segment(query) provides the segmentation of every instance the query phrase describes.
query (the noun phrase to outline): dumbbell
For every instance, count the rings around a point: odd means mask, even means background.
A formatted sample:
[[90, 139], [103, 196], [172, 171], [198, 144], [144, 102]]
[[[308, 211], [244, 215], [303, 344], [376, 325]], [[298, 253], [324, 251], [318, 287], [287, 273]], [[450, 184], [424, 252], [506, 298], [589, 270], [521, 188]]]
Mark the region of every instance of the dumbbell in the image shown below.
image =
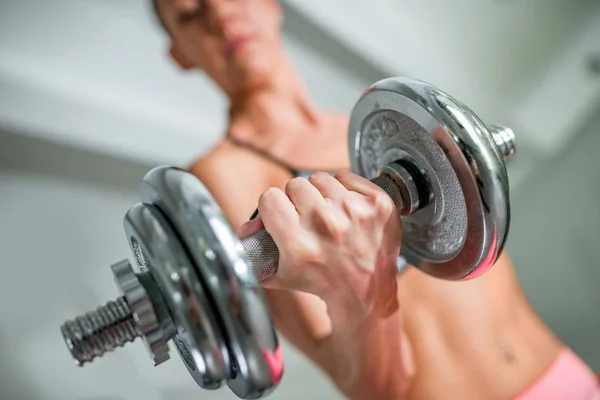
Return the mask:
[[[213, 390], [226, 385], [241, 399], [256, 399], [271, 393], [281, 380], [283, 369], [282, 350], [259, 282], [277, 273], [278, 251], [271, 237], [263, 230], [241, 240], [237, 238], [217, 204], [202, 182], [186, 171], [169, 166], [153, 168], [144, 178], [140, 186], [141, 202], [131, 207], [124, 218], [124, 228], [135, 262], [133, 266], [126, 259], [110, 266], [122, 297], [61, 325], [61, 333], [77, 365], [81, 365], [140, 337], [156, 366], [169, 359], [168, 340], [172, 342], [194, 380], [201, 388]], [[351, 112], [348, 141], [352, 171], [373, 181], [391, 196], [402, 218], [403, 239], [401, 257], [426, 273], [440, 279], [461, 280], [477, 277], [491, 268], [504, 248], [510, 217], [508, 177], [504, 161], [515, 153], [515, 136], [509, 128], [498, 126], [486, 127], [468, 107], [430, 84], [407, 78], [389, 78], [377, 82], [365, 91]]]

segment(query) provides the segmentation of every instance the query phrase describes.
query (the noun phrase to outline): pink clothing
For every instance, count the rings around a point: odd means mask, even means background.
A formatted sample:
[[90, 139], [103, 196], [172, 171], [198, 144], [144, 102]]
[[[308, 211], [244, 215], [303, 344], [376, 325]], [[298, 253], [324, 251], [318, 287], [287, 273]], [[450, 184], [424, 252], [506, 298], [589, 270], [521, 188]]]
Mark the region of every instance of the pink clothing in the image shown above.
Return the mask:
[[533, 385], [513, 400], [600, 400], [600, 380], [577, 355], [571, 350], [566, 348], [558, 357], [551, 367]]

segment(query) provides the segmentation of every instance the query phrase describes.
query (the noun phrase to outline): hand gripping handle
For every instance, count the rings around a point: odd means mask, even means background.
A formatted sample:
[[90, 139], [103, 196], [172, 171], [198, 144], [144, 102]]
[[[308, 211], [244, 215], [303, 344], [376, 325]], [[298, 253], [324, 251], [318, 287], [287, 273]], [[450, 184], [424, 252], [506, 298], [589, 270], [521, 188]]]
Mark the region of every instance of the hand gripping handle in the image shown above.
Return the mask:
[[[253, 271], [260, 282], [276, 274], [277, 272], [279, 260], [279, 251], [271, 236], [263, 229], [241, 240], [247, 258]], [[402, 208], [403, 200], [403, 193], [405, 193], [400, 182], [388, 174], [384, 174], [370, 180], [384, 190], [392, 199], [397, 207]], [[253, 218], [258, 215], [257, 211], [253, 214]]]

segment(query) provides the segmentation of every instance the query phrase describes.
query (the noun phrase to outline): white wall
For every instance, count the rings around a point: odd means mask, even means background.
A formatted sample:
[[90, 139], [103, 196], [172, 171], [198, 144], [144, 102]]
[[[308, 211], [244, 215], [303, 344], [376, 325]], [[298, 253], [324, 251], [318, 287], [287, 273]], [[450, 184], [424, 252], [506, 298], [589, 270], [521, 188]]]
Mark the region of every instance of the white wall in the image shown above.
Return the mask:
[[557, 157], [539, 164], [513, 197], [513, 213], [507, 248], [516, 265], [519, 278], [534, 307], [549, 326], [596, 370], [600, 372], [600, 347], [597, 342], [600, 335], [600, 315], [597, 310], [600, 303], [600, 256], [598, 251], [600, 239], [600, 209], [597, 202], [600, 197], [600, 164], [597, 157], [600, 152], [600, 109], [597, 109], [595, 120], [575, 139], [574, 143]]

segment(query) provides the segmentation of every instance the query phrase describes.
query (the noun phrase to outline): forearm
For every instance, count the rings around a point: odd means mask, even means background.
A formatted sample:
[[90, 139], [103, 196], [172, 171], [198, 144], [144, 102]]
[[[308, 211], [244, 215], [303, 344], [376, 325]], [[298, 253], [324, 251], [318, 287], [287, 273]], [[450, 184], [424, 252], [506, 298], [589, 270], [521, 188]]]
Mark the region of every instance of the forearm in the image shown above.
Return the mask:
[[410, 345], [404, 334], [401, 312], [397, 305], [392, 309], [382, 309], [372, 312], [366, 317], [359, 320], [355, 319], [356, 309], [350, 304], [341, 302], [337, 304], [328, 303], [332, 324], [332, 333], [324, 345], [326, 349], [324, 353], [330, 355], [325, 365], [340, 390], [352, 400], [376, 399], [404, 399], [414, 371]]

